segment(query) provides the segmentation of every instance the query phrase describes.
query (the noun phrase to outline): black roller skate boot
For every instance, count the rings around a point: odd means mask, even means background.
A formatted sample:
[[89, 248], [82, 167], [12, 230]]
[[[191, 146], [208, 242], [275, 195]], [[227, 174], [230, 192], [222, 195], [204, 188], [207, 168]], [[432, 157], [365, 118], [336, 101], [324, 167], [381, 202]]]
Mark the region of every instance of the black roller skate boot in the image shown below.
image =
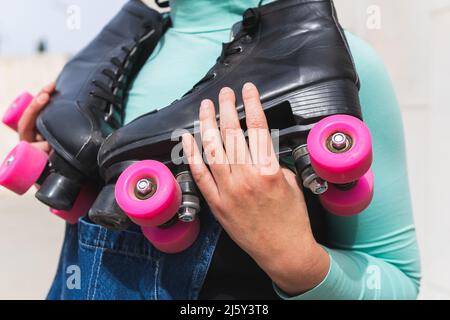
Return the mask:
[[[179, 146], [179, 139], [172, 140], [172, 133], [178, 129], [185, 129], [194, 134], [200, 104], [203, 99], [211, 99], [218, 108], [217, 98], [222, 87], [231, 87], [236, 93], [237, 107], [241, 120], [245, 118], [241, 93], [242, 86], [247, 82], [253, 82], [260, 92], [264, 110], [271, 129], [279, 129], [279, 157], [293, 157], [298, 175], [307, 189], [323, 196], [322, 204], [335, 213], [349, 215], [361, 211], [370, 201], [372, 189], [370, 167], [372, 159], [370, 135], [362, 120], [358, 94], [359, 81], [344, 33], [338, 22], [332, 1], [312, 0], [283, 0], [247, 10], [230, 43], [224, 44], [222, 53], [217, 62], [202, 80], [182, 98], [164, 109], [142, 116], [114, 133], [104, 142], [99, 152], [100, 171], [108, 185], [107, 192], [111, 193], [114, 189], [117, 204], [133, 221], [142, 227], [144, 233], [152, 243], [162, 251], [171, 252], [183, 250], [193, 239], [198, 227], [192, 222], [199, 209], [199, 197], [186, 165], [176, 165], [182, 157], [172, 157], [173, 149]], [[188, 231], [186, 224], [192, 224], [192, 230]], [[343, 195], [351, 200], [342, 201]], [[245, 120], [241, 123], [245, 130]]]
[[[57, 79], [56, 90], [48, 105], [38, 117], [36, 125], [39, 132], [52, 147], [50, 156], [36, 150], [24, 141], [12, 151], [0, 170], [0, 183], [19, 194], [25, 193], [35, 182], [40, 186], [35, 196], [56, 211], [71, 211], [84, 185], [88, 184], [97, 185], [102, 182], [98, 174], [97, 155], [101, 144], [107, 136], [122, 125], [123, 100], [130, 84], [157, 44], [166, 26], [166, 19], [159, 13], [138, 0], [130, 0], [104, 28], [97, 37], [67, 63]], [[83, 205], [85, 212], [91, 207]]]

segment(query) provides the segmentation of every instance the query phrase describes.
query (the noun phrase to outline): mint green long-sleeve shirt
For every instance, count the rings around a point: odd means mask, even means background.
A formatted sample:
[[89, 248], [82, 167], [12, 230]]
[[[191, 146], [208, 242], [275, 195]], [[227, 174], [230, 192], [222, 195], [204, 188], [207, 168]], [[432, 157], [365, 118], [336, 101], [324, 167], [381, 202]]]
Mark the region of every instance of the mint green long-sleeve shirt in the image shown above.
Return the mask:
[[[408, 184], [402, 122], [399, 107], [385, 66], [370, 46], [355, 36], [347, 32], [347, 37], [361, 81], [360, 97], [364, 119], [371, 131], [373, 140], [374, 160], [372, 168], [375, 178], [375, 195], [370, 207], [357, 216], [348, 218], [326, 215], [326, 227], [323, 244], [330, 256], [330, 269], [325, 279], [315, 288], [299, 296], [290, 297], [274, 286], [274, 290], [284, 299], [414, 299], [418, 293], [420, 278], [420, 264]], [[189, 90], [212, 66], [221, 51], [221, 43], [228, 41], [232, 24], [239, 21], [244, 10], [249, 7], [256, 6], [259, 0], [171, 0], [173, 27], [168, 30], [132, 85], [126, 107], [126, 123], [143, 114], [166, 106]]]

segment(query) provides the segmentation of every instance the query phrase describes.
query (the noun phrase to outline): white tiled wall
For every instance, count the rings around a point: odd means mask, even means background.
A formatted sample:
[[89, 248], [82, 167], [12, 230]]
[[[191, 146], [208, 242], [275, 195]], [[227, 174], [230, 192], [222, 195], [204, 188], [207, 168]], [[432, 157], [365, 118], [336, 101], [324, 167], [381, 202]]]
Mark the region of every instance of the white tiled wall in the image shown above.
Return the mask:
[[[450, 299], [450, 252], [447, 245], [450, 241], [450, 192], [447, 184], [450, 179], [450, 151], [449, 147], [450, 133], [448, 129], [450, 120], [450, 39], [448, 33], [450, 29], [450, 0], [421, 1], [417, 0], [335, 0], [343, 25], [372, 44], [387, 64], [400, 102], [405, 128], [409, 171], [414, 210], [422, 259], [423, 277], [421, 299]], [[370, 17], [367, 13], [367, 9], [375, 5], [380, 9], [381, 29], [368, 29], [366, 22]]]

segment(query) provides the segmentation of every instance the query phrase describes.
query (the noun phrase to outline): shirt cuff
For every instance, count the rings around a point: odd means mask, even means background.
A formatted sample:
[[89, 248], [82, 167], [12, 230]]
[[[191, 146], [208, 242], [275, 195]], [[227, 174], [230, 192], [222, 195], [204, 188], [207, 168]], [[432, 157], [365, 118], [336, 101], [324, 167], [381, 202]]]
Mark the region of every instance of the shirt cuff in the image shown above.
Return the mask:
[[290, 296], [284, 292], [273, 283], [274, 290], [282, 299], [287, 300], [334, 300], [338, 299], [338, 294], [336, 291], [336, 281], [341, 275], [342, 277], [341, 271], [334, 260], [332, 255], [328, 249], [324, 247], [328, 254], [330, 258], [330, 266], [328, 272], [326, 276], [322, 281], [322, 282], [312, 289], [300, 295], [296, 296]]

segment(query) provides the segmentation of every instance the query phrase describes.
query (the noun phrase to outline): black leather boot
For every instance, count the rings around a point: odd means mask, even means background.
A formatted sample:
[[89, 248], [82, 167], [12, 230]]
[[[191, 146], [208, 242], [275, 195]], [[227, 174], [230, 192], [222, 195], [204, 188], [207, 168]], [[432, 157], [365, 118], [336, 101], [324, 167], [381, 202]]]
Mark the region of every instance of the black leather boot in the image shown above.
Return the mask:
[[[100, 171], [109, 186], [109, 194], [114, 188], [110, 188], [124, 169], [136, 161], [146, 159], [158, 160], [169, 166], [174, 173], [178, 171], [171, 156], [172, 149], [179, 144], [179, 140], [171, 141], [171, 135], [177, 129], [186, 129], [194, 134], [194, 124], [198, 119], [198, 111], [201, 101], [207, 98], [213, 100], [218, 108], [217, 100], [220, 89], [226, 86], [235, 90], [237, 97], [237, 107], [242, 119], [244, 119], [241, 89], [246, 82], [253, 82], [259, 90], [270, 128], [279, 129], [280, 156], [294, 155], [299, 176], [309, 181], [308, 187], [315, 188], [314, 192], [321, 193], [326, 189], [310, 169], [310, 162], [307, 152], [300, 147], [305, 146], [310, 129], [320, 120], [331, 115], [343, 114], [362, 119], [358, 95], [359, 81], [344, 33], [338, 22], [332, 1], [314, 0], [280, 0], [269, 4], [247, 10], [230, 43], [224, 44], [222, 53], [217, 62], [197, 85], [183, 97], [166, 108], [143, 116], [139, 118], [113, 133], [103, 144], [99, 152], [99, 161]], [[189, 211], [184, 208], [180, 213]]]
[[[76, 200], [83, 185], [97, 185], [102, 183], [98, 174], [97, 157], [98, 151], [104, 139], [122, 124], [123, 103], [130, 84], [157, 44], [167, 24], [167, 20], [161, 14], [147, 6], [139, 0], [130, 0], [106, 26], [94, 40], [68, 62], [57, 79], [56, 90], [47, 106], [37, 119], [36, 125], [39, 132], [51, 145], [52, 151], [49, 157], [45, 154], [24, 142], [20, 144], [10, 153], [0, 169], [0, 183], [16, 193], [23, 194], [35, 183], [41, 186], [35, 196], [56, 211], [66, 212], [74, 208], [85, 207], [87, 199]], [[14, 116], [20, 117], [19, 110], [13, 109]]]
[[[72, 208], [82, 186], [88, 183], [100, 183], [96, 158], [101, 144], [107, 136], [122, 125], [123, 102], [129, 85], [157, 44], [163, 32], [166, 23], [161, 14], [147, 6], [139, 0], [130, 0], [104, 28], [97, 37], [67, 63], [57, 79], [56, 90], [48, 105], [39, 116], [36, 123], [38, 131], [51, 146], [52, 150], [46, 167], [40, 175], [37, 182], [41, 186], [35, 196], [53, 209], [68, 211]], [[11, 157], [6, 165], [10, 165], [14, 157]]]

